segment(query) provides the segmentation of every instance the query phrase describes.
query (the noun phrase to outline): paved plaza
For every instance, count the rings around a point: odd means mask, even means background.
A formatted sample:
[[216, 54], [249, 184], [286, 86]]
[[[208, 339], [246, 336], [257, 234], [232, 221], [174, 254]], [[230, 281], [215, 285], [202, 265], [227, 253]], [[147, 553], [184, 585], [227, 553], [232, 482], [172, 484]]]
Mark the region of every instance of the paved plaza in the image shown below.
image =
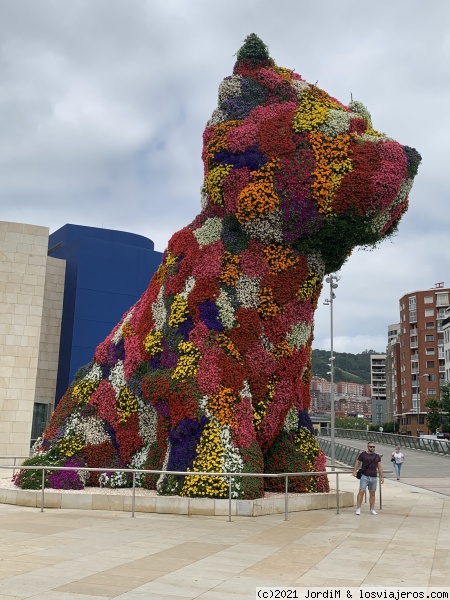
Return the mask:
[[[287, 523], [282, 514], [255, 518], [234, 517], [231, 523], [224, 517], [188, 516], [140, 513], [133, 519], [128, 512], [68, 510], [45, 510], [0, 504], [0, 600], [32, 598], [36, 600], [101, 600], [107, 598], [126, 600], [200, 598], [205, 600], [254, 599], [256, 586], [400, 586], [404, 587], [445, 586], [449, 583], [450, 553], [450, 496], [425, 489], [427, 477], [434, 490], [437, 479], [441, 481], [441, 490], [449, 491], [442, 482], [450, 467], [450, 459], [413, 451], [405, 451], [404, 481], [389, 480], [384, 484], [382, 509], [377, 516], [369, 515], [368, 504], [363, 504], [362, 514], [356, 517], [354, 508], [342, 509], [338, 516], [334, 510], [319, 510], [290, 514]], [[341, 489], [356, 491], [358, 482], [349, 475], [339, 477]], [[387, 470], [389, 452], [377, 447]], [[413, 474], [419, 487], [407, 475]], [[422, 462], [433, 462], [433, 469]]]

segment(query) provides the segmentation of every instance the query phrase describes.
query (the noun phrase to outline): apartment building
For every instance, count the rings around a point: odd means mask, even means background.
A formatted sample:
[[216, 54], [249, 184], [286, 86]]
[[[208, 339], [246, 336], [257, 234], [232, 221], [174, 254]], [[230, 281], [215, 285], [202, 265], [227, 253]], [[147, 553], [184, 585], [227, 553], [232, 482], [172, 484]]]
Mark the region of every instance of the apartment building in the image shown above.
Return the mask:
[[429, 396], [439, 398], [440, 387], [445, 381], [444, 323], [448, 314], [450, 288], [445, 288], [443, 282], [436, 284], [433, 288], [405, 294], [400, 300], [400, 329], [398, 337], [398, 356], [394, 356], [395, 404], [394, 411], [399, 423], [399, 431], [411, 435], [428, 434], [426, 422], [426, 401]]
[[396, 404], [395, 395], [395, 364], [396, 360], [395, 357], [398, 350], [398, 337], [400, 329], [400, 324], [392, 324], [388, 326], [388, 341], [386, 349], [386, 368], [385, 366], [386, 374], [386, 422], [391, 422], [395, 420], [394, 416], [395, 412], [394, 408]]
[[[334, 382], [335, 404], [335, 411], [339, 416], [362, 415], [369, 419], [371, 418], [370, 389], [370, 385], [350, 382]], [[311, 411], [316, 412], [325, 413], [330, 412], [331, 392], [331, 382], [321, 377], [312, 377], [310, 385], [311, 405]]]
[[372, 423], [380, 425], [387, 421], [386, 392], [386, 354], [372, 354], [370, 358], [371, 386], [372, 421]]

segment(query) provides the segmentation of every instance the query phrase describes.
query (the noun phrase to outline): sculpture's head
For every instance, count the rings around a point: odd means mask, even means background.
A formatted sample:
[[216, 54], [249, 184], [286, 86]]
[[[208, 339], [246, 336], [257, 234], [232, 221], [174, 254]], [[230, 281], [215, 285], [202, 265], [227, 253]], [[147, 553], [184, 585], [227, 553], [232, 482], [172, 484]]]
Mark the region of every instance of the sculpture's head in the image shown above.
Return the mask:
[[371, 245], [393, 232], [408, 205], [408, 196], [421, 159], [416, 150], [400, 144], [373, 129], [369, 112], [360, 102], [352, 102], [346, 107], [319, 88], [304, 81], [301, 76], [285, 68], [278, 67], [270, 57], [267, 48], [256, 35], [250, 34], [238, 53], [233, 75], [224, 79], [219, 88], [218, 108], [214, 111], [204, 133], [203, 157], [205, 170], [203, 190], [203, 210], [209, 214], [228, 217], [251, 238], [267, 243], [275, 242], [291, 244], [306, 255], [319, 253], [324, 259], [326, 272], [337, 271], [356, 245]]

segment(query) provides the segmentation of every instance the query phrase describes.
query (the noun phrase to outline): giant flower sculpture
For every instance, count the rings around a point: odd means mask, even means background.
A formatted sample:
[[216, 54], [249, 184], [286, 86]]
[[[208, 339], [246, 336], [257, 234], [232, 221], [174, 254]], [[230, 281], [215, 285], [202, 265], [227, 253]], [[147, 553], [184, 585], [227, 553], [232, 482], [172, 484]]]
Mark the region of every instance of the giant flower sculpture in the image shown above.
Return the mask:
[[[222, 81], [217, 106], [205, 129], [203, 149], [204, 177], [201, 212], [194, 221], [171, 238], [161, 264], [145, 292], [96, 351], [92, 363], [82, 368], [58, 405], [31, 462], [106, 468], [104, 473], [77, 481], [62, 470], [49, 475], [48, 484], [54, 487], [76, 487], [84, 484], [127, 485], [127, 477], [108, 473], [108, 468], [125, 466], [194, 473], [188, 476], [143, 476], [137, 482], [163, 494], [222, 497], [229, 491], [226, 477], [195, 475], [200, 472], [235, 473], [231, 486], [234, 498], [260, 497], [265, 489], [278, 489], [278, 478], [239, 477], [239, 473], [321, 471], [325, 463], [314, 436], [308, 415], [313, 317], [325, 274], [339, 269], [356, 245], [371, 245], [393, 232], [408, 205], [408, 197], [421, 155], [374, 130], [367, 109], [357, 101], [347, 107], [291, 70], [277, 66], [260, 39], [252, 33], [238, 52], [233, 74]], [[327, 489], [327, 478], [292, 478], [290, 489], [307, 492]], [[21, 473], [21, 485], [26, 485], [26, 472]]]

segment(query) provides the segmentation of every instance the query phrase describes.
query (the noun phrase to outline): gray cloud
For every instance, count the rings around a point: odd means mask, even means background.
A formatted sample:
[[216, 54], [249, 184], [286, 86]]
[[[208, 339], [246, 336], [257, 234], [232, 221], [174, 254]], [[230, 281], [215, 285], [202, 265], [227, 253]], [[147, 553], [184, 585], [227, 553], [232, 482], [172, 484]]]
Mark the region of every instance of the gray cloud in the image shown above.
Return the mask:
[[[444, 280], [449, 263], [447, 191], [447, 178], [450, 89], [447, 67], [450, 56], [449, 5], [437, 0], [380, 0], [376, 4], [350, 0], [315, 2], [311, 0], [230, 0], [226, 3], [195, 0], [74, 0], [66, 4], [55, 0], [0, 0], [0, 134], [0, 219], [47, 225], [53, 231], [68, 222], [133, 231], [152, 238], [158, 250], [163, 250], [171, 234], [191, 221], [200, 208], [199, 189], [202, 181], [201, 138], [204, 126], [216, 104], [218, 83], [232, 71], [235, 53], [248, 33], [255, 32], [267, 43], [277, 63], [295, 70], [346, 103], [351, 95], [368, 105], [376, 128], [420, 151], [424, 158], [411, 198], [411, 205], [395, 239], [373, 252], [356, 252], [342, 269], [335, 307], [335, 349], [357, 352], [383, 342], [387, 325], [398, 319], [398, 300], [403, 294]], [[325, 347], [329, 336], [329, 312], [321, 303], [316, 318], [316, 347]]]

